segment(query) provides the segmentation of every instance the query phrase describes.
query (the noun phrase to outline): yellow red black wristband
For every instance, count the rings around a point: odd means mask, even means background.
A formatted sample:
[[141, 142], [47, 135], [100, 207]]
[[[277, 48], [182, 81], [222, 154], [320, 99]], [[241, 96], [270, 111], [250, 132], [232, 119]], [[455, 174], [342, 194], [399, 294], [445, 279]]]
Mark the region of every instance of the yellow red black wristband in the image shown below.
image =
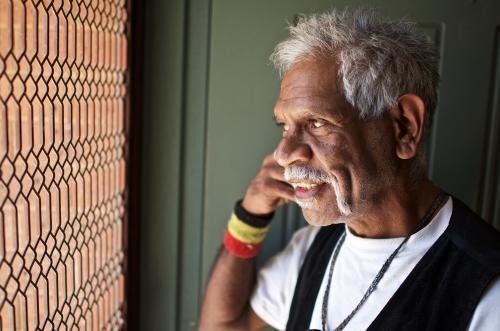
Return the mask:
[[250, 213], [243, 208], [241, 204], [242, 200], [236, 202], [234, 209], [234, 214], [242, 221], [251, 226], [258, 228], [262, 228], [267, 227], [270, 223], [274, 215], [274, 213], [263, 215], [255, 215]]

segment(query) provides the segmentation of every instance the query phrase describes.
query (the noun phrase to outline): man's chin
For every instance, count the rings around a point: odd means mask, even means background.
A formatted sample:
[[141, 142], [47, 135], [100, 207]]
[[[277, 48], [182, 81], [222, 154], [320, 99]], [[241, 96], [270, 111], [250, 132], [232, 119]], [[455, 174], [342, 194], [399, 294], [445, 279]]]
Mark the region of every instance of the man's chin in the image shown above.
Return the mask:
[[301, 208], [304, 217], [307, 223], [313, 226], [326, 226], [334, 224], [343, 223], [345, 222], [345, 218], [337, 211], [332, 211], [328, 213], [321, 212], [317, 210], [308, 208]]

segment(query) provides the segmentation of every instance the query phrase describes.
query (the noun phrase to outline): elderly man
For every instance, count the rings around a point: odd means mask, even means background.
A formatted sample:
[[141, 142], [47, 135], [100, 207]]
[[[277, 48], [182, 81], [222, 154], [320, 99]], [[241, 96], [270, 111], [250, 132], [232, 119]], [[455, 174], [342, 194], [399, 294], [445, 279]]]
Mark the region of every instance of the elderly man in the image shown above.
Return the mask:
[[[429, 180], [425, 171], [424, 146], [437, 102], [438, 74], [436, 50], [415, 29], [414, 24], [403, 21], [383, 21], [371, 10], [332, 12], [300, 19], [296, 26], [290, 27], [291, 36], [277, 46], [271, 59], [284, 74], [274, 114], [277, 123], [282, 129], [282, 138], [273, 154], [265, 159], [259, 172], [250, 184], [243, 199], [235, 205], [224, 239], [224, 247], [216, 262], [208, 284], [201, 317], [201, 330], [255, 330], [269, 325], [277, 329], [298, 330], [500, 330], [500, 280], [500, 235], [457, 199], [448, 195]], [[298, 202], [309, 225], [298, 231], [284, 251], [273, 258], [256, 274], [253, 258], [258, 254], [274, 210], [290, 201]]]

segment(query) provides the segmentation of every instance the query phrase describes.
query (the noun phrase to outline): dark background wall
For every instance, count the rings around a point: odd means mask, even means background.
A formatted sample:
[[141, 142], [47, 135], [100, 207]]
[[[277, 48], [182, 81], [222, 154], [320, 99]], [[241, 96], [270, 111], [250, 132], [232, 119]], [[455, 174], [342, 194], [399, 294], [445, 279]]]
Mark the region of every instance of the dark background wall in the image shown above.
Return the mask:
[[[439, 107], [430, 143], [429, 174], [438, 184], [461, 199], [495, 225], [500, 227], [500, 165], [499, 161], [500, 129], [500, 2], [493, 0], [398, 1], [394, 0], [360, 1], [292, 0], [260, 1], [212, 0], [151, 0], [144, 3], [144, 61], [142, 177], [141, 210], [141, 330], [194, 330], [205, 283], [211, 264], [220, 244], [227, 219], [235, 200], [242, 196], [249, 181], [257, 171], [264, 155], [272, 151], [280, 135], [270, 118], [280, 80], [267, 59], [277, 42], [286, 36], [286, 21], [292, 21], [297, 14], [322, 11], [334, 7], [366, 5], [378, 8], [384, 14], [395, 18], [405, 16], [413, 18], [440, 50], [442, 78]], [[299, 209], [292, 206], [278, 211], [260, 262], [283, 246], [296, 228], [303, 224]]]

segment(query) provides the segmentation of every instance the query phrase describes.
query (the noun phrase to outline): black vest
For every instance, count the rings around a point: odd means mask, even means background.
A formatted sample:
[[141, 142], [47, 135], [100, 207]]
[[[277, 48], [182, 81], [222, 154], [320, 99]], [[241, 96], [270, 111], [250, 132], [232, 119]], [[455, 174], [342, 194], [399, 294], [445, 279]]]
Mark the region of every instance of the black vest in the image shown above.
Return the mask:
[[[453, 210], [449, 226], [417, 264], [367, 330], [419, 330], [449, 330], [458, 331], [467, 329], [475, 309], [485, 289], [492, 280], [500, 274], [500, 233], [484, 221], [455, 197], [453, 203]], [[319, 289], [335, 244], [345, 228], [343, 223], [322, 228], [316, 236], [306, 256], [299, 274], [292, 302], [286, 330], [301, 331], [308, 330]]]

